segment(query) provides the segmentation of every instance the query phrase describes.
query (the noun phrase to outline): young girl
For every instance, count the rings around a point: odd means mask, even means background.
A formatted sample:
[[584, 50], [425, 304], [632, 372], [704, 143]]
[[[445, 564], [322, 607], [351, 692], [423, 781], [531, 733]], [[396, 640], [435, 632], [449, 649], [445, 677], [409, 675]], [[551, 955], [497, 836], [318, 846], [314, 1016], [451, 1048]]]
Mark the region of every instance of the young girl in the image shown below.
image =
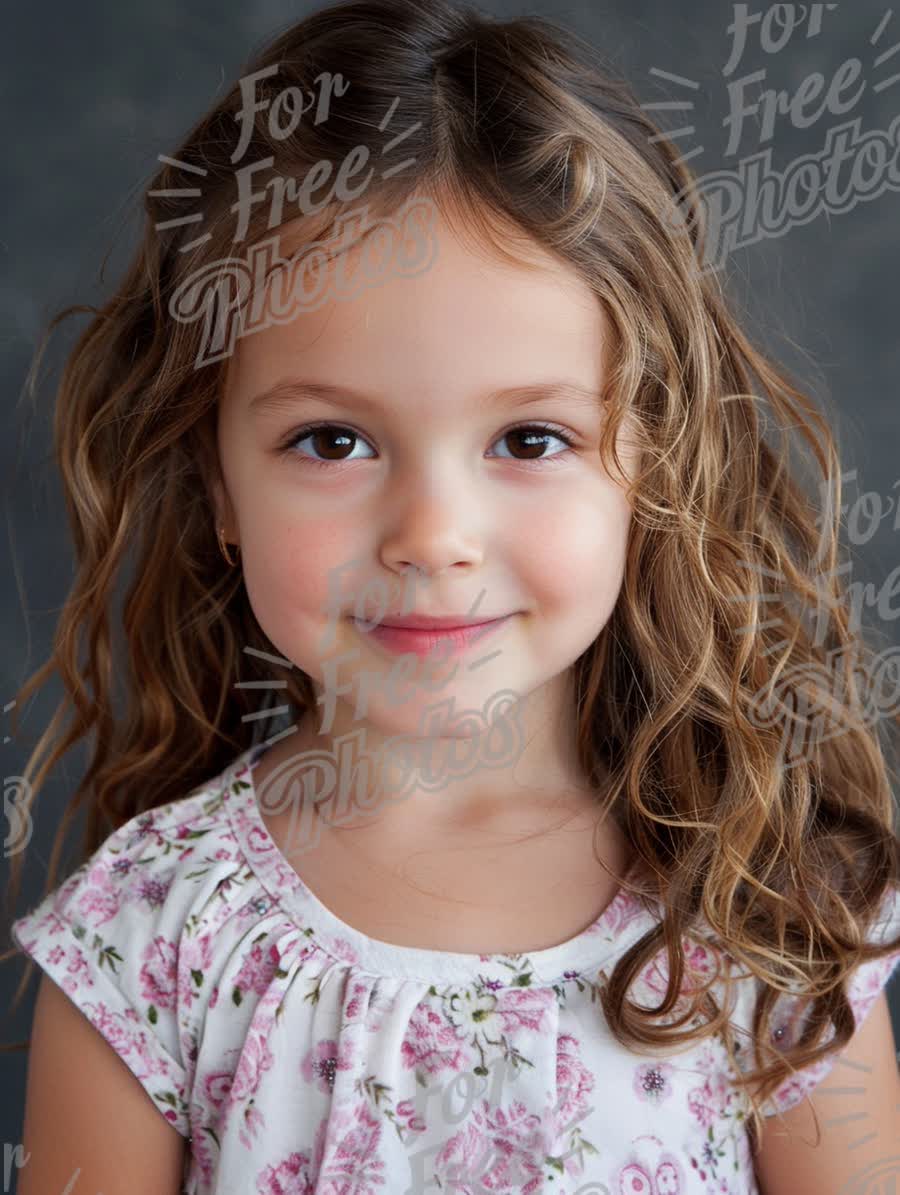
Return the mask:
[[[570, 1193], [830, 1193], [896, 1159], [898, 1082], [885, 987], [900, 953], [900, 860], [880, 725], [893, 723], [837, 578], [838, 515], [815, 504], [841, 474], [833, 440], [815, 406], [738, 331], [715, 273], [700, 269], [708, 230], [678, 152], [584, 44], [539, 17], [502, 22], [434, 0], [353, 0], [316, 13], [277, 37], [162, 165], [148, 188], [145, 240], [124, 281], [82, 336], [62, 378], [55, 426], [79, 563], [51, 662], [19, 693], [19, 702], [56, 670], [67, 688], [68, 731], [43, 737], [25, 772], [34, 792], [70, 745], [91, 734], [94, 756], [70, 808], [87, 807], [83, 864], [54, 890], [59, 839], [44, 901], [12, 924], [15, 945], [43, 969], [30, 1045], [20, 1192], [241, 1193], [565, 1192]], [[813, 448], [813, 497], [763, 432], [768, 418]], [[118, 641], [112, 598], [127, 575]], [[825, 596], [829, 617], [812, 628], [808, 614]]]

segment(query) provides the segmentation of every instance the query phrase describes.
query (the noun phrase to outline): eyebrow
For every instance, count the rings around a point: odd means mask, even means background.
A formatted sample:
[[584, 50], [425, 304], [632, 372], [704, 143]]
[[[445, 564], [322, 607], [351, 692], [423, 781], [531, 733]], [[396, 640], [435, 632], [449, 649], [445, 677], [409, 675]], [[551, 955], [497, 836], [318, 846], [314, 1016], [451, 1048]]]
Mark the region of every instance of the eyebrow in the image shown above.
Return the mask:
[[[288, 410], [305, 399], [317, 399], [342, 407], [354, 407], [376, 413], [390, 405], [374, 395], [368, 395], [351, 387], [294, 378], [284, 378], [252, 398], [248, 406], [254, 414], [270, 411]], [[502, 388], [480, 395], [473, 395], [472, 406], [491, 409], [506, 404], [516, 408], [552, 399], [562, 399], [594, 407], [604, 398], [603, 392], [568, 380], [555, 380], [546, 382]]]

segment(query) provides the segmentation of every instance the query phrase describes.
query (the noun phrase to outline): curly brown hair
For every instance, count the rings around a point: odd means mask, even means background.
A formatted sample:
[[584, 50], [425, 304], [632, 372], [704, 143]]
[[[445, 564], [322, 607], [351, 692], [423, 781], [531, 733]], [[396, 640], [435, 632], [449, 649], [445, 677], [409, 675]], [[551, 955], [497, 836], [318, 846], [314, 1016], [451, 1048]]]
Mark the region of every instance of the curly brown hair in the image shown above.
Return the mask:
[[[623, 589], [609, 622], [575, 667], [579, 760], [591, 782], [603, 772], [603, 806], [619, 819], [663, 902], [664, 919], [620, 959], [602, 989], [603, 1011], [617, 1040], [638, 1052], [720, 1033], [731, 1051], [729, 1021], [705, 982], [684, 1019], [665, 1025], [687, 978], [686, 940], [706, 925], [729, 958], [762, 984], [753, 1030], [757, 1070], [735, 1081], [750, 1089], [756, 1132], [761, 1101], [792, 1072], [844, 1047], [855, 1028], [845, 982], [857, 966], [899, 948], [867, 940], [883, 900], [900, 882], [900, 859], [886, 756], [874, 726], [897, 722], [894, 713], [873, 720], [860, 680], [872, 652], [847, 616], [838, 558], [841, 471], [834, 438], [818, 405], [739, 330], [716, 273], [698, 269], [709, 231], [691, 174], [621, 78], [583, 40], [539, 16], [500, 21], [441, 0], [349, 0], [315, 13], [276, 36], [246, 65], [260, 99], [243, 158], [261, 165], [256, 179], [299, 179], [324, 162], [334, 170], [360, 145], [379, 166], [365, 193], [369, 211], [389, 219], [415, 196], [429, 196], [461, 233], [490, 237], [499, 255], [517, 259], [512, 228], [576, 268], [591, 287], [617, 332], [601, 456], [611, 469], [618, 429], [627, 417], [639, 438], [643, 468], [628, 489], [633, 515]], [[64, 832], [81, 805], [87, 810], [83, 857], [132, 816], [185, 795], [247, 747], [256, 695], [231, 677], [266, 679], [265, 662], [245, 649], [273, 650], [256, 621], [238, 571], [222, 571], [211, 508], [211, 480], [216, 476], [215, 419], [228, 357], [202, 362], [202, 325], [173, 315], [201, 275], [241, 288], [234, 254], [234, 138], [243, 93], [236, 83], [188, 133], [146, 187], [143, 239], [123, 279], [83, 332], [66, 364], [56, 398], [54, 436], [77, 562], [74, 582], [60, 614], [51, 657], [17, 693], [17, 708], [56, 673], [66, 694], [27, 762], [28, 808], [65, 751], [90, 734], [94, 752], [56, 836], [46, 890], [54, 886]], [[265, 105], [293, 86], [307, 96], [338, 67], [353, 86], [334, 87], [328, 121], [301, 120], [286, 137]], [[791, 990], [814, 1000], [806, 1033], [786, 1052], [770, 1048], [769, 1016], [780, 993]], [[664, 945], [670, 985], [658, 1010], [629, 1002], [629, 987]], [[309, 240], [332, 227], [350, 205], [334, 196], [304, 217]], [[202, 179], [204, 234], [192, 239], [180, 190]], [[251, 209], [242, 240], [253, 247], [273, 232], [262, 205]], [[287, 684], [297, 710], [313, 706], [310, 679], [295, 669]], [[805, 489], [789, 454], [792, 442], [809, 449], [815, 484]], [[832, 613], [822, 643], [803, 613], [824, 600]], [[836, 485], [835, 513], [821, 520], [812, 496]], [[780, 429], [779, 445], [766, 441], [767, 423]], [[16, 856], [11, 884], [17, 893], [22, 859]], [[786, 759], [785, 742], [807, 744]]]

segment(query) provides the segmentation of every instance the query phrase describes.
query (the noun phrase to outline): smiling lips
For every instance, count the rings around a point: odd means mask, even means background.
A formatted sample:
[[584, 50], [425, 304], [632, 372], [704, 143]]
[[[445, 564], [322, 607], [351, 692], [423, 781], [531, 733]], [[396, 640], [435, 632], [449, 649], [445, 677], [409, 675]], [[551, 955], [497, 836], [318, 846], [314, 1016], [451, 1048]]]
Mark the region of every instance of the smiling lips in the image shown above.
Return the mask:
[[463, 617], [433, 618], [422, 616], [410, 616], [397, 619], [391, 623], [381, 623], [366, 632], [391, 651], [427, 656], [435, 647], [457, 651], [465, 649], [506, 623], [513, 615], [507, 615], [491, 619], [471, 620]]

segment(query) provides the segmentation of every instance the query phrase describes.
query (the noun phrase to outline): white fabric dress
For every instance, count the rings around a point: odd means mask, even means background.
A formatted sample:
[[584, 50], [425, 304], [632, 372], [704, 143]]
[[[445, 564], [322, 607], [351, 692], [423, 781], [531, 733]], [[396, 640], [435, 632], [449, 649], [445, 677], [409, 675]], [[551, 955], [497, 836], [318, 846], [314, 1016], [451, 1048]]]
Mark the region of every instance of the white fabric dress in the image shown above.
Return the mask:
[[[251, 771], [262, 748], [250, 748], [200, 790], [129, 820], [88, 861], [13, 927], [14, 940], [63, 989], [124, 1060], [159, 1111], [187, 1141], [183, 1187], [187, 1195], [421, 1195], [432, 1192], [580, 1195], [756, 1195], [746, 1126], [747, 1101], [733, 1085], [725, 1047], [717, 1038], [647, 1057], [627, 1052], [611, 1037], [596, 988], [619, 956], [655, 924], [653, 907], [622, 889], [596, 922], [566, 942], [525, 956], [483, 956], [407, 947], [373, 940], [339, 920], [310, 891], [275, 844], [260, 814]], [[899, 953], [859, 968], [848, 989], [857, 1018], [864, 1018], [900, 959]], [[770, 1115], [795, 1105], [831, 1071], [834, 1058], [788, 1080], [764, 1109]], [[632, 993], [645, 1007], [658, 1004], [665, 987], [664, 951]], [[755, 989], [743, 978], [737, 986], [731, 1021], [749, 1034]], [[900, 894], [892, 894], [876, 933], [882, 940], [900, 929]], [[701, 971], [714, 966], [714, 948], [691, 943], [691, 964]], [[794, 1032], [786, 996], [782, 1032]]]

